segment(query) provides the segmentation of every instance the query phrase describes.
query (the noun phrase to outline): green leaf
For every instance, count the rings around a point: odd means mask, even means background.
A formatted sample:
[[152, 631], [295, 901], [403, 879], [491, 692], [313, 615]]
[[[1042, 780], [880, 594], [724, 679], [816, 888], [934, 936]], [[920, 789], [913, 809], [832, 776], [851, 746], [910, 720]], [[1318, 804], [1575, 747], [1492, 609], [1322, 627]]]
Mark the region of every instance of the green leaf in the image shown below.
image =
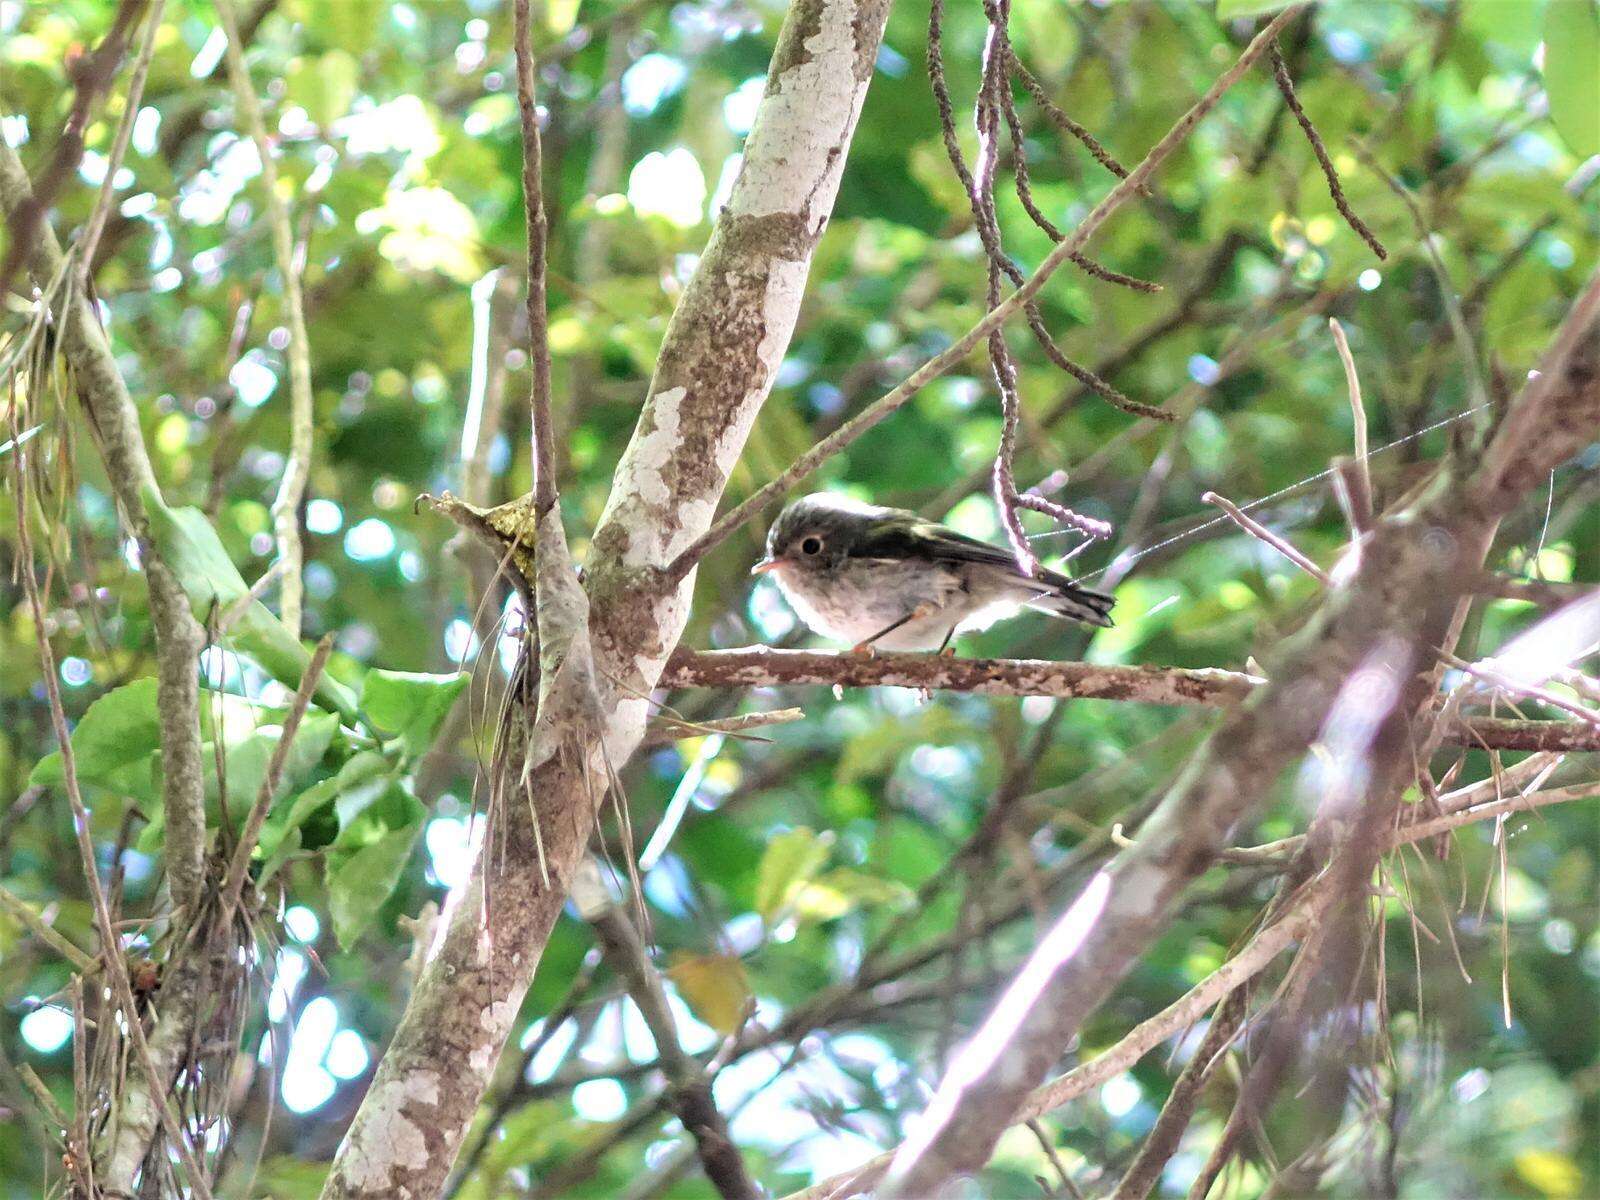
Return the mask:
[[[281, 727], [260, 730], [228, 748], [225, 758], [227, 791], [230, 812], [236, 821], [242, 821], [244, 814], [254, 802], [265, 778], [271, 758], [281, 739], [282, 731]], [[338, 728], [338, 718], [312, 709], [302, 720], [287, 753], [276, 791], [276, 797], [286, 796], [308, 777], [326, 752]], [[208, 811], [216, 804], [218, 788], [215, 772], [208, 769], [205, 776]], [[208, 744], [204, 749], [203, 759], [209, 764], [214, 761], [214, 748]]]
[[375, 669], [368, 672], [363, 685], [361, 705], [367, 716], [381, 728], [399, 735], [408, 754], [414, 757], [428, 748], [468, 679], [465, 673], [441, 674], [412, 673]]
[[[122, 781], [125, 769], [137, 765], [145, 770], [150, 754], [160, 748], [160, 733], [156, 678], [134, 680], [103, 695], [90, 706], [70, 736], [79, 781], [113, 786]], [[51, 786], [64, 782], [64, 773], [59, 750], [44, 757], [35, 767], [29, 778], [30, 786]]]
[[199, 509], [190, 507], [170, 507], [153, 491], [147, 490], [144, 495], [151, 539], [166, 565], [172, 570], [197, 616], [203, 619], [213, 606], [229, 607], [248, 593], [248, 587], [229, 557], [211, 523]]
[[759, 866], [755, 900], [757, 912], [770, 924], [785, 910], [797, 892], [818, 873], [828, 858], [834, 839], [832, 832], [817, 833], [808, 827], [801, 826], [781, 834], [770, 841], [763, 855]]
[[[179, 582], [197, 618], [204, 623], [215, 609], [228, 610], [247, 595], [249, 590], [209, 520], [198, 508], [170, 508], [152, 488], [143, 493], [153, 543]], [[231, 647], [252, 657], [277, 681], [292, 689], [298, 687], [311, 654], [278, 618], [257, 599], [249, 603], [228, 634]], [[348, 689], [325, 673], [319, 681], [315, 695], [353, 724], [357, 716], [354, 698]]]
[[304, 845], [301, 828], [320, 810], [345, 794], [365, 789], [392, 769], [392, 764], [377, 752], [363, 751], [352, 756], [335, 775], [314, 783], [285, 804], [281, 804], [269, 815], [261, 834], [258, 852], [264, 861], [258, 882], [264, 882], [279, 870], [284, 862]]
[[300, 105], [318, 126], [327, 127], [347, 112], [357, 90], [358, 66], [355, 59], [346, 51], [335, 49], [318, 56], [303, 56], [292, 61], [285, 74], [286, 96], [291, 103]]
[[383, 904], [392, 893], [408, 860], [420, 826], [419, 822], [388, 831], [353, 853], [328, 862], [327, 873], [329, 907], [339, 945], [345, 949], [351, 948], [370, 924]]
[[793, 908], [802, 920], [823, 921], [835, 919], [860, 906], [886, 906], [904, 907], [912, 898], [913, 893], [903, 885], [871, 875], [855, 868], [841, 867], [827, 872], [814, 880], [800, 886], [793, 898]]
[[1600, 153], [1600, 8], [1591, 0], [1549, 0], [1544, 22], [1544, 76], [1551, 120], [1571, 151], [1581, 159]]
[[1299, 0], [1218, 0], [1216, 14], [1218, 20], [1228, 20], [1277, 12], [1289, 7]]
[[679, 993], [697, 1018], [724, 1035], [731, 1035], [739, 1031], [752, 991], [742, 960], [735, 955], [725, 954], [676, 955], [667, 973]]
[[330, 3], [325, 0], [297, 0], [293, 4], [286, 6], [293, 19], [304, 22], [308, 33], [317, 41], [359, 55], [368, 50], [386, 24], [383, 0], [340, 0]]

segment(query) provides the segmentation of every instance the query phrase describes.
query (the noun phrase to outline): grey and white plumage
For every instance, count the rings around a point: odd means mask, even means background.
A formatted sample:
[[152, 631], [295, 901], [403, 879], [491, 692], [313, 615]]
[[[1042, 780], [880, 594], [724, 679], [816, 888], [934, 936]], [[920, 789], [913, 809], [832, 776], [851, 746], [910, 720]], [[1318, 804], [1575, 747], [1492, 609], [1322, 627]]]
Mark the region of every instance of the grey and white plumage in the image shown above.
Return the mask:
[[839, 495], [819, 492], [791, 503], [769, 529], [767, 556], [753, 571], [768, 574], [806, 625], [823, 636], [857, 646], [867, 644], [888, 651], [929, 651], [943, 648], [955, 632], [981, 628], [1024, 607], [1098, 626], [1110, 626], [1111, 597], [1078, 584], [1060, 573], [1043, 569], [1032, 579], [1021, 572], [1012, 553], [901, 509], [864, 504]]

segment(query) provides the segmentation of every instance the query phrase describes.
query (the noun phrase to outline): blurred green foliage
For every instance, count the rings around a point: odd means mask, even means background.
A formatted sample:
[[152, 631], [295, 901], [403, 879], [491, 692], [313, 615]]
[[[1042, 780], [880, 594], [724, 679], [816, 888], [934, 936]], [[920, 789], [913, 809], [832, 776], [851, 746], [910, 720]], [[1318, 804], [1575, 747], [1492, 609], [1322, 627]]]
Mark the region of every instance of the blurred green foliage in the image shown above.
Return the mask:
[[[1259, 514], [1323, 564], [1337, 560], [1348, 532], [1318, 475], [1351, 445], [1352, 415], [1324, 317], [1336, 313], [1351, 335], [1373, 430], [1378, 489], [1392, 499], [1465, 425], [1423, 432], [1532, 366], [1600, 248], [1600, 220], [1577, 155], [1594, 151], [1590, 0], [1332, 0], [1286, 40], [1286, 54], [1354, 207], [1392, 250], [1381, 264], [1345, 226], [1265, 70], [1246, 78], [1175, 156], [1152, 198], [1118, 214], [1090, 248], [1099, 261], [1164, 285], [1154, 298], [1062, 273], [1040, 299], [1064, 349], [1140, 400], [1194, 404], [1183, 424], [1153, 431], [1084, 396], [1014, 330], [1024, 408], [1021, 484], [1066, 470], [1065, 500], [1158, 546], [1118, 588], [1118, 626], [1092, 639], [1029, 616], [964, 641], [963, 652], [1241, 669], [1306, 619], [1316, 585], [1263, 547], [1209, 521], [1207, 489], [1242, 501], [1295, 487]], [[283, 885], [284, 947], [261, 963], [268, 1011], [286, 1035], [319, 997], [336, 1003], [340, 1033], [297, 1066], [328, 1077], [325, 1093], [287, 1092], [263, 1069], [237, 1110], [238, 1172], [261, 1150], [253, 1196], [311, 1197], [361, 1084], [403, 1006], [410, 939], [401, 922], [460, 878], [494, 716], [484, 688], [503, 672], [499, 598], [481, 619], [445, 522], [412, 499], [462, 485], [461, 446], [473, 372], [476, 279], [522, 265], [523, 233], [508, 7], [490, 0], [282, 0], [259, 7], [249, 54], [305, 255], [317, 440], [307, 508], [306, 635], [334, 635], [332, 678], [358, 696], [371, 728], [308, 719], [263, 840], [264, 872]], [[644, 883], [653, 932], [697, 1051], [738, 1025], [748, 998], [771, 1029], [851, 981], [862, 961], [911, 964], [797, 1037], [734, 1060], [717, 1092], [762, 1182], [786, 1191], [900, 1140], [951, 1043], [972, 1027], [1066, 890], [1032, 891], [1075, 846], [1163, 786], [1209, 726], [1206, 716], [1121, 705], [798, 689], [675, 699], [690, 716], [803, 703], [808, 719], [749, 740], [696, 739], [644, 755], [623, 774], [635, 835], [646, 838], [677, 791], [690, 788], [688, 818]], [[1395, 860], [1386, 882], [1415, 905], [1388, 912], [1385, 1008], [1361, 1010], [1363, 1039], [1340, 1047], [1356, 1085], [1337, 1131], [1290, 1090], [1267, 1122], [1275, 1146], [1333, 1137], [1333, 1195], [1380, 1187], [1389, 1129], [1398, 1195], [1570, 1197], [1600, 1188], [1600, 935], [1594, 807], [1574, 805], [1458, 835], [1450, 861]], [[769, 0], [614, 4], [551, 0], [540, 33], [563, 515], [580, 559], [633, 425], [662, 334], [736, 164], [783, 10]], [[231, 570], [252, 582], [274, 557], [268, 510], [287, 445], [286, 333], [253, 147], [240, 136], [208, 4], [169, 0], [95, 281], [168, 503], [205, 512]], [[924, 69], [925, 9], [897, 4], [789, 355], [728, 490], [737, 501], [982, 315], [983, 265], [964, 198], [946, 163]], [[157, 903], [160, 840], [150, 620], [88, 432], [68, 404], [38, 415], [47, 511], [34, 543], [53, 563], [50, 628], [100, 846], [120, 867], [130, 916]], [[622, 1115], [656, 1095], [650, 1040], [605, 970], [537, 1054], [461, 1196], [519, 1196], [530, 1180], [597, 1197], [659, 1170], [663, 1197], [710, 1196], [697, 1172], [667, 1173], [680, 1133], [665, 1114], [625, 1131]], [[1056, 100], [1130, 166], [1231, 59], [1252, 25], [1184, 1], [1014, 0], [1014, 40]], [[16, 559], [10, 463], [0, 454], [0, 881], [83, 947], [93, 945]], [[975, 357], [825, 467], [820, 482], [997, 535], [985, 485], [1000, 422], [985, 364]], [[38, 173], [72, 104], [69, 63], [109, 27], [107, 3], [0, 5], [0, 100], [6, 138]], [[1222, 867], [1084, 1033], [1077, 1055], [1102, 1048], [1224, 961], [1272, 886]], [[225, 749], [233, 821], [255, 794], [293, 679], [229, 641], [206, 652], [208, 756]], [[1174, 1074], [1163, 1052], [1045, 1122], [1058, 1155], [1084, 1187], [1103, 1192], [1151, 1124]], [[1495, 567], [1557, 580], [1600, 580], [1600, 521], [1593, 450], [1504, 526]], [[70, 1101], [71, 1058], [41, 1004], [66, 984], [66, 965], [0, 918], [0, 1047]], [[688, 645], [803, 641], [768, 585], [746, 577], [763, 531], [747, 527], [701, 566]], [[1021, 99], [1036, 201], [1069, 228], [1112, 179]], [[512, 311], [502, 356], [507, 412], [488, 449], [492, 503], [528, 488], [525, 331]], [[567, 992], [593, 941], [574, 917], [558, 925], [516, 1030], [526, 1043]], [[87, 220], [124, 98], [119, 77], [51, 214], [63, 237]], [[47, 1156], [31, 1119], [0, 1121], [0, 1197], [39, 1196]], [[1013, 1131], [982, 1184], [987, 1195], [1031, 1195], [1052, 1169], [1031, 1133]], [[949, 11], [945, 57], [959, 109], [978, 85], [984, 29], [978, 4]], [[1212, 1089], [1162, 1186], [1181, 1196], [1227, 1119], [1228, 1089]], [[1496, 600], [1475, 609], [1464, 653], [1487, 653], [1537, 618], [1530, 604]], [[1451, 283], [1441, 287], [1406, 206], [1357, 153], [1366, 151], [1415, 193]], [[1247, 842], [1303, 829], [1306, 801], [1289, 778]], [[1012, 197], [1001, 198], [1001, 228], [1025, 270], [1049, 249]], [[953, 858], [1016, 779], [1009, 833], [986, 855]], [[959, 967], [920, 949], [994, 921]], [[1267, 1177], [1254, 1166], [1226, 1178], [1227, 1196], [1254, 1197]], [[1466, 363], [1448, 333], [1457, 303], [1481, 358]], [[0, 1105], [25, 1110], [7, 1064]], [[1458, 780], [1484, 777], [1489, 757], [1471, 753]], [[1077, 561], [1101, 570], [1118, 545]], [[247, 1056], [266, 1034], [256, 1011]]]

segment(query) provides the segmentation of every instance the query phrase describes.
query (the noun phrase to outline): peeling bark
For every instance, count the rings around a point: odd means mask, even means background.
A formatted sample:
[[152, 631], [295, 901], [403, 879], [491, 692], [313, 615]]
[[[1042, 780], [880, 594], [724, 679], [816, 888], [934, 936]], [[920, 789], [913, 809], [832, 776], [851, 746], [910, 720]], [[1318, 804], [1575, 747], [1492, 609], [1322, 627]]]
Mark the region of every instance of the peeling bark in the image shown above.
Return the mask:
[[[692, 577], [672, 581], [660, 568], [706, 528], [789, 341], [812, 254], [829, 214], [887, 16], [887, 0], [802, 0], [789, 10], [735, 190], [671, 322], [636, 430], [621, 462], [587, 562], [587, 615], [547, 611], [565, 589], [552, 572], [540, 579], [541, 695], [538, 722], [516, 716], [506, 752], [519, 770], [468, 886], [451, 903], [443, 932], [334, 1163], [322, 1195], [328, 1200], [436, 1196], [489, 1080], [587, 842], [608, 778], [606, 760], [619, 767], [640, 743], [647, 714], [646, 701], [687, 620]], [[540, 565], [565, 556], [564, 540], [554, 556], [543, 552], [561, 538], [557, 508], [539, 523]], [[552, 651], [546, 623], [566, 634], [589, 631]]]

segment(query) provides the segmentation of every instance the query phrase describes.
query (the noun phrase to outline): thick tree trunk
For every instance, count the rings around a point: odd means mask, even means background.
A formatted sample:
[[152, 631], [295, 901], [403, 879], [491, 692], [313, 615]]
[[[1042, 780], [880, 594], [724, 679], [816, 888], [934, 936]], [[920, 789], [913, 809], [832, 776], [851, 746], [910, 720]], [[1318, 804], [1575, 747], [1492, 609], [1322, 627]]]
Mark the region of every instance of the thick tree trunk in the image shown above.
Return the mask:
[[[473, 876], [447, 915], [445, 929], [334, 1162], [324, 1198], [423, 1197], [437, 1195], [481, 1098], [586, 846], [608, 777], [605, 759], [619, 767], [636, 748], [646, 723], [646, 700], [686, 623], [693, 576], [675, 581], [660, 569], [707, 528], [791, 336], [813, 251], [829, 215], [887, 17], [887, 0], [799, 0], [788, 12], [736, 187], [669, 328], [649, 394], [591, 548], [586, 599], [556, 570], [539, 581], [543, 688], [537, 724], [512, 736], [508, 755], [514, 782]], [[556, 510], [539, 524], [540, 563], [566, 558]]]

